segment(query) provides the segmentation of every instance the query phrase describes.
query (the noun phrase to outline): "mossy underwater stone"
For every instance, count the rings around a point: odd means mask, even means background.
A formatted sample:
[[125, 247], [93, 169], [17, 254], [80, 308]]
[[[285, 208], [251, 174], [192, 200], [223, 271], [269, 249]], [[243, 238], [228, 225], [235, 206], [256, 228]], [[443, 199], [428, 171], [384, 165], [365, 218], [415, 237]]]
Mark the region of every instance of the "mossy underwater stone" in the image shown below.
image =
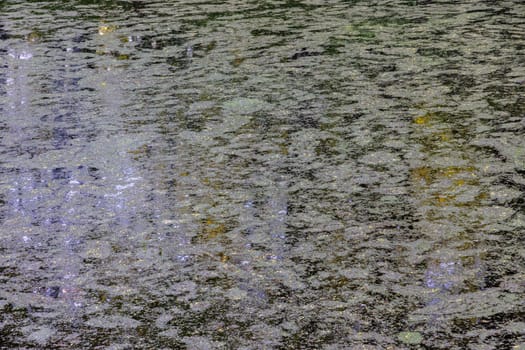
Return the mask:
[[222, 106], [224, 117], [221, 125], [214, 127], [214, 130], [222, 133], [235, 131], [251, 121], [252, 115], [257, 112], [270, 109], [270, 105], [264, 101], [252, 98], [235, 98], [235, 99], [225, 102]]
[[398, 340], [406, 344], [412, 344], [414, 345], [419, 344], [422, 342], [423, 338], [420, 332], [412, 332], [406, 331], [404, 332], [400, 332], [398, 335]]
[[269, 104], [266, 102], [258, 99], [252, 98], [235, 98], [224, 103], [222, 107], [224, 112], [228, 114], [251, 114], [261, 110], [269, 109]]

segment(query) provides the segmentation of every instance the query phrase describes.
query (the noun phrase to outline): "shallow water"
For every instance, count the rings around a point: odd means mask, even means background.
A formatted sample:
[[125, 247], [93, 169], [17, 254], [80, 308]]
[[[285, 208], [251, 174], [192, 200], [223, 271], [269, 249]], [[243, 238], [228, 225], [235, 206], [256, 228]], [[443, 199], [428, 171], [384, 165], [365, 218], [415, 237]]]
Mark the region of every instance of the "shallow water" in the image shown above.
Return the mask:
[[284, 1], [146, 2], [138, 1], [5, 1], [0, 3], [0, 285], [0, 348], [139, 349], [525, 349], [525, 249], [522, 238], [525, 231], [525, 69], [525, 5], [518, 1], [472, 1], [460, 4], [444, 1]]

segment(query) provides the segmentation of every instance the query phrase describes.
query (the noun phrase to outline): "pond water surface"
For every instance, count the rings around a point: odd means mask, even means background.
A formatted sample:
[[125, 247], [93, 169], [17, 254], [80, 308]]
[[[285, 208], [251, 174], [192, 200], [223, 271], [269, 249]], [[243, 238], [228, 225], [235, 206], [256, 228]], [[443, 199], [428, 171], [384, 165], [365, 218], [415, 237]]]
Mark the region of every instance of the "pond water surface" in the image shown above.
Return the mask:
[[525, 4], [520, 1], [318, 1], [314, 0], [222, 1], [0, 1], [0, 349], [525, 349]]

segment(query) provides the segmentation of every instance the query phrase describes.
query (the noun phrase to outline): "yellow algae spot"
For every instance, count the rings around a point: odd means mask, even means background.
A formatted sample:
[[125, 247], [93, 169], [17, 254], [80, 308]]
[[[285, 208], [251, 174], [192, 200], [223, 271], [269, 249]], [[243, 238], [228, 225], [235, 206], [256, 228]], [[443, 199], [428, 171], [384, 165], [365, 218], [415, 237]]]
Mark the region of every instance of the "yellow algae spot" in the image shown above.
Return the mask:
[[179, 175], [183, 177], [186, 177], [190, 175], [190, 173], [186, 171], [179, 174]]
[[129, 55], [125, 54], [118, 54], [120, 55], [116, 56], [117, 60], [127, 60], [129, 59]]
[[459, 179], [454, 181], [454, 185], [458, 187], [464, 186], [466, 183], [466, 181], [462, 179]]
[[432, 180], [432, 169], [429, 167], [419, 167], [411, 170], [411, 178], [417, 181], [424, 180], [427, 184], [431, 182]]
[[441, 175], [444, 177], [452, 177], [461, 172], [461, 169], [457, 167], [450, 166], [445, 168], [441, 171]]
[[212, 50], [217, 46], [217, 42], [214, 40], [212, 41], [206, 45], [206, 51], [208, 52]]
[[138, 160], [140, 156], [148, 155], [151, 151], [151, 147], [149, 145], [145, 144], [144, 144], [133, 150], [130, 150], [127, 152], [135, 156], [134, 159], [137, 160]]
[[[471, 241], [467, 240], [462, 242], [458, 245], [457, 244], [456, 249], [463, 251], [464, 251], [476, 248], [475, 247], [475, 243]], [[464, 262], [465, 264], [465, 261]]]
[[486, 192], [482, 192], [480, 193], [475, 197], [476, 201], [480, 201], [485, 200], [490, 198], [490, 195]]
[[237, 67], [241, 65], [244, 61], [247, 58], [243, 57], [236, 57], [231, 63], [231, 64], [233, 67]]
[[114, 25], [101, 25], [98, 29], [99, 36], [100, 35], [105, 35], [115, 31], [118, 28]]
[[471, 173], [469, 174], [475, 177], [477, 175], [473, 172], [477, 170], [475, 167], [471, 166], [460, 167], [456, 166], [450, 166], [444, 168], [440, 171], [440, 175], [443, 177], [452, 177], [458, 174], [465, 173]]
[[226, 263], [230, 260], [230, 256], [222, 252], [218, 254], [219, 258], [221, 262], [222, 263]]
[[431, 118], [431, 114], [429, 113], [427, 113], [423, 115], [417, 117], [413, 120], [415, 124], [422, 125], [428, 124]]
[[447, 202], [447, 198], [442, 196], [438, 196], [436, 199], [439, 204], [443, 204]]
[[100, 86], [101, 85], [103, 87], [104, 87], [108, 84], [105, 82], [101, 82]]
[[215, 219], [211, 218], [206, 218], [203, 223], [204, 226], [201, 233], [202, 238], [206, 240], [217, 238], [217, 237], [222, 235], [227, 232], [227, 228], [225, 224], [221, 222], [217, 222]]
[[347, 278], [343, 276], [330, 281], [330, 283], [331, 287], [336, 288], [344, 287], [350, 283], [350, 280]]
[[[214, 97], [213, 96], [209, 91], [202, 91], [198, 97], [198, 100], [201, 101], [208, 101], [213, 100]], [[183, 115], [182, 109], [176, 112], [178, 113], [182, 113], [180, 114]]]
[[455, 200], [455, 196], [453, 195], [437, 195], [436, 198], [436, 204], [439, 205], [446, 205]]
[[215, 190], [219, 190], [223, 188], [224, 186], [223, 182], [217, 181], [213, 183], [212, 182], [211, 187]]
[[471, 184], [476, 181], [472, 179], [477, 177], [475, 173], [478, 170], [472, 166], [466, 166], [462, 167], [458, 166], [449, 166], [447, 167], [434, 169], [425, 165], [424, 167], [420, 167], [411, 169], [411, 178], [415, 181], [419, 181], [424, 180], [428, 184], [436, 180], [447, 178], [454, 178], [454, 186], [462, 186], [466, 184]]
[[423, 116], [419, 116], [414, 119], [414, 123], [421, 125], [427, 123], [428, 121], [428, 119]]
[[442, 133], [438, 135], [440, 136], [439, 137], [441, 141], [446, 142], [450, 141], [451, 140], [451, 136], [450, 133]]

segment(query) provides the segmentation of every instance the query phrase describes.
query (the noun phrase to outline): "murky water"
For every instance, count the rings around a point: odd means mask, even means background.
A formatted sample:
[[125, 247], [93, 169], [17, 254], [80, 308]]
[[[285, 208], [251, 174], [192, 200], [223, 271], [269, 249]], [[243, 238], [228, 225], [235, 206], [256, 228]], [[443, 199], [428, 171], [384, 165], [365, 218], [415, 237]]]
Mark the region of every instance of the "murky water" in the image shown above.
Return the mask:
[[0, 227], [0, 349], [133, 349], [525, 349], [525, 203], [525, 6], [522, 2], [372, 1], [79, 1], [0, 1]]

